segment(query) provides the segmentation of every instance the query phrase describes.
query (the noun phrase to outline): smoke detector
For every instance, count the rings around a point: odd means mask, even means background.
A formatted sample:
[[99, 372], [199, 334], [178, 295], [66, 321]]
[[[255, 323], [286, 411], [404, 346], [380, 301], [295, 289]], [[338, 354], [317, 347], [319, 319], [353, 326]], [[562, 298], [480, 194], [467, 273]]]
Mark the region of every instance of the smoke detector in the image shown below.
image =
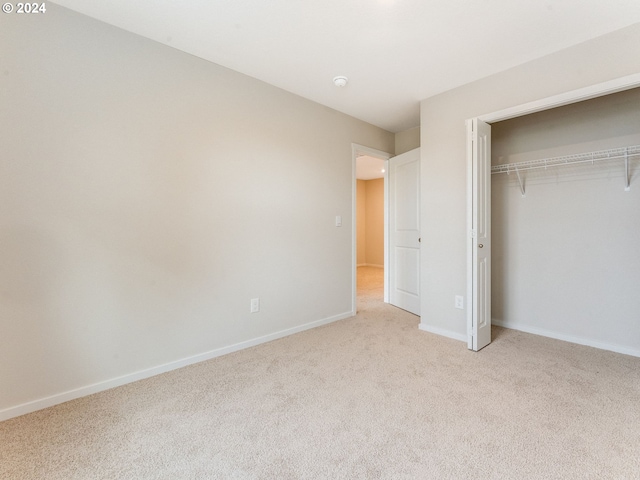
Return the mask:
[[347, 82], [348, 82], [348, 78], [344, 76], [337, 76], [333, 78], [333, 80], [334, 84], [338, 87], [342, 87], [346, 86]]

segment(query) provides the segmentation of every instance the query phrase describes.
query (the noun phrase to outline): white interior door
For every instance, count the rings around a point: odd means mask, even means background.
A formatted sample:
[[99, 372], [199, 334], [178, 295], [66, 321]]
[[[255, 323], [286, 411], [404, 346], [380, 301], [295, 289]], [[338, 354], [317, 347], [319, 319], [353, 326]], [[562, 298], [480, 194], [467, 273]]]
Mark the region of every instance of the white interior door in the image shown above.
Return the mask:
[[417, 315], [420, 314], [420, 218], [420, 149], [415, 149], [411, 151], [389, 159], [389, 170], [388, 175], [389, 191], [389, 303]]
[[468, 313], [467, 317], [468, 329], [468, 348], [477, 351], [488, 345], [491, 341], [491, 176], [491, 126], [476, 118], [467, 122], [468, 136], [468, 172], [469, 188], [468, 211], [469, 236], [468, 245]]

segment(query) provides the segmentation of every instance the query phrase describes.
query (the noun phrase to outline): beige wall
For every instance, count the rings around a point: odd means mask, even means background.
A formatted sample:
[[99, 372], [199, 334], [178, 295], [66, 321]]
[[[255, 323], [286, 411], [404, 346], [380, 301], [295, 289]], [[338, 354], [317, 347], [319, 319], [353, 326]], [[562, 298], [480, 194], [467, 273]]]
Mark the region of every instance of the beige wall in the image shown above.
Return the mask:
[[367, 180], [366, 195], [366, 200], [367, 204], [366, 211], [366, 239], [367, 243], [366, 256], [366, 264], [373, 266], [384, 266], [384, 179]]
[[376, 180], [367, 180], [367, 264], [382, 267], [384, 266], [384, 178], [378, 178]]
[[[352, 142], [385, 151], [394, 151], [393, 134], [232, 71], [50, 4], [45, 16], [0, 16], [0, 50], [2, 81], [0, 92], [0, 130], [3, 134], [0, 173], [0, 419], [12, 415], [257, 342], [352, 314]], [[250, 298], [261, 298], [261, 312], [249, 314]], [[342, 215], [343, 227], [335, 227], [335, 215]]]
[[395, 138], [395, 155], [399, 155], [420, 147], [420, 126], [400, 132], [396, 133]]
[[[624, 191], [624, 160], [522, 172], [527, 195], [523, 198], [515, 175], [494, 175], [492, 183], [492, 288], [492, 315], [496, 324], [569, 339], [578, 338], [605, 345], [640, 349], [640, 296], [635, 291], [640, 282], [640, 254], [638, 250], [638, 234], [640, 230], [640, 187], [637, 177], [629, 192]], [[492, 154], [494, 163], [510, 163], [636, 145], [640, 145], [640, 88], [497, 123], [492, 125]], [[631, 159], [631, 172], [639, 171], [639, 156]]]
[[[421, 189], [423, 238], [428, 238], [429, 249], [422, 249], [421, 286], [421, 324], [423, 328], [457, 338], [466, 339], [466, 311], [454, 309], [454, 296], [466, 293], [466, 193], [467, 185], [465, 120], [474, 117], [639, 72], [640, 58], [637, 54], [637, 46], [640, 42], [640, 25], [635, 25], [598, 38], [425, 100], [421, 104]], [[622, 279], [616, 282], [622, 285]]]
[[384, 267], [384, 179], [375, 179], [373, 180], [357, 180], [357, 251], [358, 265], [379, 266]]
[[357, 180], [357, 211], [356, 215], [357, 227], [357, 265], [362, 266], [367, 264], [367, 258], [366, 254], [367, 250], [367, 232], [366, 230], [367, 218], [366, 214], [367, 210], [367, 181], [363, 180]]

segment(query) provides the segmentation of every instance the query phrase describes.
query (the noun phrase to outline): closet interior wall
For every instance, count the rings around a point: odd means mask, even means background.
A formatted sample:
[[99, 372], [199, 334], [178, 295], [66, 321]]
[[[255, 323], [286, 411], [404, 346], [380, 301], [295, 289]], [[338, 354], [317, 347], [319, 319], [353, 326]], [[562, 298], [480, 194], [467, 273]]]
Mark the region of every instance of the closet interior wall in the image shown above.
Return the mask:
[[[630, 160], [631, 189], [625, 192], [625, 170], [624, 159], [521, 172], [527, 191], [523, 198], [516, 174], [492, 174], [492, 315], [494, 324], [640, 356], [640, 251], [638, 240], [640, 232], [640, 158], [636, 156]], [[623, 147], [640, 144], [640, 87], [599, 98], [492, 124], [492, 165], [502, 164]]]

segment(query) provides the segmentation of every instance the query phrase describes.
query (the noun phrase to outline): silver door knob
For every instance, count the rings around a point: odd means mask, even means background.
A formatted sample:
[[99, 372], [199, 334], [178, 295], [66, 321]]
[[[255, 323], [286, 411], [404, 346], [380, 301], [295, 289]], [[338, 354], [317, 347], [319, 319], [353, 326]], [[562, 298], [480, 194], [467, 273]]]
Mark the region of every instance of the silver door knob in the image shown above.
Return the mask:
[[483, 244], [479, 244], [479, 248], [483, 248]]

